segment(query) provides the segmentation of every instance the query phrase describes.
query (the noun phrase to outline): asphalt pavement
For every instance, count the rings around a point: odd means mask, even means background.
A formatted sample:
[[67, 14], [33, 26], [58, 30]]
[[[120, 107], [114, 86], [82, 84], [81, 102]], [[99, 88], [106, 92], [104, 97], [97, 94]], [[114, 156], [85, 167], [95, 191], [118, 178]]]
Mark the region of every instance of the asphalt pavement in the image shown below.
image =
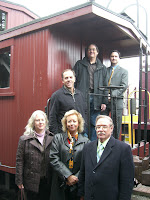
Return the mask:
[[131, 198], [131, 200], [150, 200], [150, 197], [141, 196], [139, 195], [135, 195], [133, 194]]

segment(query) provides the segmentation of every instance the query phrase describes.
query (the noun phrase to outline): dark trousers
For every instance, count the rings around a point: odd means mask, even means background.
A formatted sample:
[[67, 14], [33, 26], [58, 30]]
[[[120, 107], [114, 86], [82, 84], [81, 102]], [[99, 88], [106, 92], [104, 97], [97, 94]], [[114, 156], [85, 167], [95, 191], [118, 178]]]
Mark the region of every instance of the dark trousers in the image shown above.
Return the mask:
[[50, 184], [48, 184], [46, 179], [45, 178], [40, 180], [39, 191], [38, 193], [33, 192], [29, 190], [25, 190], [26, 194], [27, 200], [49, 200], [50, 198], [50, 193], [51, 187], [50, 189]]
[[[71, 187], [67, 186], [65, 190], [65, 200], [79, 200], [80, 199], [77, 195], [77, 187], [73, 188], [73, 190], [71, 189], [72, 185]], [[73, 187], [74, 187], [74, 186], [73, 185]]]
[[113, 136], [117, 139], [119, 139], [121, 127], [122, 125], [122, 117], [123, 109], [117, 109], [116, 111], [115, 107], [115, 105], [112, 113], [110, 107], [107, 108], [105, 112], [106, 113], [102, 113], [105, 115], [109, 115], [110, 111], [111, 113], [111, 117], [113, 121], [114, 125]]
[[94, 110], [94, 96], [91, 95], [90, 98], [90, 140], [93, 141], [97, 139], [97, 136], [95, 128], [95, 122], [98, 115], [100, 115], [100, 110]]
[[114, 129], [113, 134], [116, 139], [119, 139], [120, 133], [122, 122], [122, 115], [123, 109], [119, 109], [115, 112], [114, 110], [114, 116], [112, 117], [114, 124]]

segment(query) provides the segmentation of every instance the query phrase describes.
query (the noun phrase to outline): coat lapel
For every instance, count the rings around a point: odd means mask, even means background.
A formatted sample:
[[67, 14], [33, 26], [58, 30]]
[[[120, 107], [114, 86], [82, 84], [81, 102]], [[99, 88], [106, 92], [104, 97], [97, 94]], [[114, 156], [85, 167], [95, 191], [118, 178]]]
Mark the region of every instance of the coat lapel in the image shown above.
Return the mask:
[[37, 139], [34, 139], [30, 141], [30, 145], [31, 144], [37, 148], [41, 151], [41, 150], [37, 141], [35, 140]]
[[67, 133], [62, 133], [65, 146], [66, 145], [70, 150], [70, 147], [67, 139], [68, 137]]
[[95, 167], [96, 168], [101, 165], [110, 154], [111, 154], [112, 150], [113, 147], [115, 143], [115, 139], [111, 136], [111, 137], [107, 144], [101, 157], [100, 160]]
[[112, 77], [113, 78], [117, 75], [120, 69], [120, 66], [116, 66], [118, 67], [115, 69], [113, 74]]
[[47, 135], [45, 146], [45, 150], [47, 148], [52, 141], [53, 137], [54, 136]]
[[[69, 152], [70, 146], [67, 139], [68, 137], [67, 133], [63, 133], [63, 137], [64, 143], [67, 147], [68, 148], [68, 152]], [[72, 155], [71, 153], [68, 153], [66, 157], [66, 161], [69, 161], [71, 159]]]
[[79, 133], [78, 135], [78, 139], [75, 143], [74, 146], [78, 146], [77, 145], [84, 142], [83, 136]]
[[[47, 133], [45, 140], [46, 138], [45, 149], [46, 149], [51, 142], [53, 138], [53, 135], [49, 135], [49, 132], [46, 132], [46, 135]], [[34, 136], [29, 137], [34, 139], [30, 141], [30, 143], [41, 151], [39, 144], [37, 140], [37, 139], [34, 138]]]

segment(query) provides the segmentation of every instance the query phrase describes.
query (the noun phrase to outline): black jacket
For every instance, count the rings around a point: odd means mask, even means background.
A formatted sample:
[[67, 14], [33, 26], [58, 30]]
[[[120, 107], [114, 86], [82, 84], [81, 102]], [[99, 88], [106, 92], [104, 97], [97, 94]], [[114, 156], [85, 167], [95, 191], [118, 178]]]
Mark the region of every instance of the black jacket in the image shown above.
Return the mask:
[[74, 96], [67, 90], [63, 86], [62, 88], [58, 90], [54, 93], [53, 94], [51, 98], [50, 104], [49, 119], [50, 131], [54, 133], [54, 134], [62, 132], [62, 129], [61, 120], [66, 112], [72, 109], [78, 110], [77, 111], [81, 114], [85, 121], [86, 121], [85, 112], [86, 114], [85, 104], [84, 100], [83, 95], [80, 91], [76, 89], [75, 92]]
[[127, 144], [116, 139], [111, 137], [106, 146], [101, 157], [99, 162], [97, 164], [97, 140], [85, 145], [83, 150], [83, 154], [80, 171], [79, 178], [79, 188], [78, 192], [79, 196], [84, 196], [84, 200], [130, 200], [133, 186], [134, 174], [134, 167], [133, 158], [131, 150], [131, 147]]
[[67, 133], [61, 133], [55, 135], [53, 140], [52, 143], [50, 151], [50, 163], [54, 171], [53, 172], [51, 194], [51, 200], [65, 200], [65, 196], [64, 187], [66, 184], [63, 185], [63, 183], [70, 175], [74, 175], [78, 177], [80, 168], [82, 154], [82, 150], [85, 144], [89, 142], [90, 142], [88, 138], [84, 137], [82, 134], [78, 134], [78, 139], [75, 143], [73, 149], [73, 160], [74, 166], [72, 170], [68, 168], [68, 163], [71, 157], [71, 155], [69, 152], [70, 147], [67, 138], [68, 138]]
[[[94, 109], [96, 110], [100, 110], [101, 104], [108, 104], [108, 96], [107, 98], [108, 92], [109, 91], [101, 89], [98, 87], [106, 86], [108, 85], [107, 78], [107, 69], [101, 62], [97, 57], [96, 64], [96, 69], [94, 73], [94, 93], [99, 94], [101, 95], [97, 96], [94, 96]], [[89, 75], [88, 68], [89, 62], [87, 58], [85, 57], [81, 60], [77, 61], [74, 67], [75, 75], [76, 73], [76, 78], [75, 87], [80, 90], [83, 94], [85, 98], [86, 102], [87, 102], [88, 95], [89, 89]]]

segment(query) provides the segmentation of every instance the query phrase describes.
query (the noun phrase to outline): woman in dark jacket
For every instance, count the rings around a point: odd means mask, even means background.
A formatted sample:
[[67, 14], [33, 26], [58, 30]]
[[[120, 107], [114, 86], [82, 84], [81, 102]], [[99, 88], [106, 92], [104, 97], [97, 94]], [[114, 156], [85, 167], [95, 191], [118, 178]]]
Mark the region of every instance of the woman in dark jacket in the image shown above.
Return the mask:
[[48, 120], [46, 115], [43, 111], [37, 110], [32, 114], [25, 129], [24, 135], [21, 136], [19, 140], [16, 158], [16, 184], [18, 185], [19, 189], [24, 188], [25, 188], [26, 196], [27, 196], [27, 200], [48, 200], [50, 195], [51, 179], [51, 170], [49, 162], [49, 154], [51, 142], [53, 138], [53, 134], [48, 131]]
[[81, 133], [83, 132], [84, 126], [84, 120], [81, 115], [80, 113], [75, 110], [71, 110], [67, 112], [66, 112], [62, 120], [62, 124], [64, 133], [59, 133], [55, 135], [51, 146], [50, 153], [50, 162], [53, 168], [54, 172], [53, 171], [51, 194], [51, 200], [76, 200], [78, 199], [77, 194], [77, 188], [78, 178], [81, 160], [82, 152], [82, 150], [85, 144], [89, 142], [88, 138], [84, 137]]

